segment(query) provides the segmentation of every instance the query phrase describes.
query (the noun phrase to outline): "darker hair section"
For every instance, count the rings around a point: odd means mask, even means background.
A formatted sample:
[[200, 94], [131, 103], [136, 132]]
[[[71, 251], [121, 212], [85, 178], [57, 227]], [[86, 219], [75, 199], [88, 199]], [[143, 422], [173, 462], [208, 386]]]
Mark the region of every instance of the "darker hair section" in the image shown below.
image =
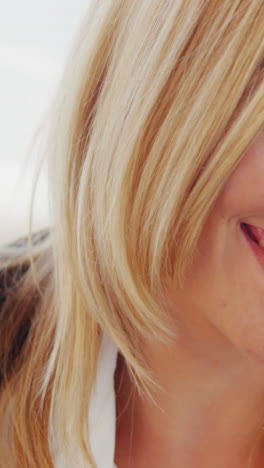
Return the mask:
[[[31, 289], [27, 294], [23, 294], [23, 299], [21, 298], [20, 291], [27, 288], [27, 283], [31, 274], [30, 259], [25, 259], [16, 263], [16, 258], [18, 259], [27, 253], [28, 237], [19, 239], [15, 242], [4, 247], [0, 253], [0, 389], [4, 386], [6, 380], [10, 378], [19, 368], [23, 359], [23, 352], [25, 344], [30, 334], [32, 323], [34, 319], [40, 297], [40, 293], [37, 288]], [[37, 232], [32, 237], [32, 244], [36, 246], [45, 240], [49, 234], [48, 230]], [[23, 300], [24, 304], [20, 303]]]

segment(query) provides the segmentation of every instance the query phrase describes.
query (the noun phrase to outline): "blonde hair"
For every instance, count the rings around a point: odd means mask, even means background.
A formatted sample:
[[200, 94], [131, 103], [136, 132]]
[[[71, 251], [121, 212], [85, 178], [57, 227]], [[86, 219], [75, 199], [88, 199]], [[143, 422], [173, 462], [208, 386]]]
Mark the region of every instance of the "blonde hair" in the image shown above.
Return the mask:
[[[94, 465], [89, 440], [87, 417], [102, 332], [108, 334], [116, 344], [138, 386], [146, 389], [151, 379], [142, 357], [141, 342], [150, 338], [164, 341], [173, 339], [175, 332], [159, 301], [167, 279], [173, 275], [182, 282], [204, 222], [222, 188], [262, 125], [264, 119], [263, 42], [264, 3], [257, 0], [139, 0], [103, 0], [92, 3], [70, 55], [50, 113], [49, 157], [52, 222], [49, 234], [28, 255], [20, 250], [3, 262], [2, 270], [29, 265], [3, 306], [1, 314], [7, 318], [0, 337], [5, 333], [4, 343], [0, 338], [3, 379], [0, 402], [0, 468], [53, 467], [55, 451], [63, 450], [70, 466]], [[10, 340], [16, 336], [25, 320], [30, 321], [30, 330], [18, 355], [10, 367]]]

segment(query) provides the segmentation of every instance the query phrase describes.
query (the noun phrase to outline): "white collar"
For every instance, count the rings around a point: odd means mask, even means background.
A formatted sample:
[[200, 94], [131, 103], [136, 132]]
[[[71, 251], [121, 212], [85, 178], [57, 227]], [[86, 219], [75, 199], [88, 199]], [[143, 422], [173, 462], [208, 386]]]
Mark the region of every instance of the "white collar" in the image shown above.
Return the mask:
[[[111, 339], [107, 336], [103, 335], [97, 364], [96, 379], [93, 387], [88, 417], [88, 421], [91, 449], [97, 468], [116, 468], [114, 464], [115, 444], [116, 420], [115, 394], [114, 383], [114, 374], [116, 366], [118, 353], [117, 348]], [[53, 451], [54, 468], [72, 468], [72, 462], [66, 458], [64, 453], [58, 449]], [[82, 454], [77, 451], [74, 456], [76, 464], [73, 466], [78, 466], [78, 468], [90, 468], [84, 460]]]
[[117, 347], [108, 336], [104, 334], [102, 340], [97, 366], [96, 380], [93, 389], [89, 413], [89, 428], [92, 453], [96, 463], [97, 468], [114, 468], [115, 437], [116, 427], [116, 410], [115, 401], [114, 376], [117, 360]]

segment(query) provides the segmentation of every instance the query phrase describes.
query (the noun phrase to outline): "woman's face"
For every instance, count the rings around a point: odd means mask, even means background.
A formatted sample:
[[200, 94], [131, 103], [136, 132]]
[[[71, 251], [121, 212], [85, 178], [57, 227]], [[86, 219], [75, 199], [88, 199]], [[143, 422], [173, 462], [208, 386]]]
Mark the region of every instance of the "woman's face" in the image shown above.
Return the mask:
[[254, 241], [250, 239], [243, 227], [248, 224], [251, 234], [264, 239], [264, 133], [262, 130], [257, 136], [236, 169], [230, 177], [208, 218], [198, 242], [191, 269], [181, 290], [176, 287], [174, 282], [169, 286], [168, 302], [172, 307], [174, 316], [178, 319], [178, 325], [184, 337], [190, 336], [192, 341], [196, 339], [203, 343], [205, 352], [211, 349], [212, 339], [215, 345], [226, 343], [259, 361], [264, 363], [264, 250]]

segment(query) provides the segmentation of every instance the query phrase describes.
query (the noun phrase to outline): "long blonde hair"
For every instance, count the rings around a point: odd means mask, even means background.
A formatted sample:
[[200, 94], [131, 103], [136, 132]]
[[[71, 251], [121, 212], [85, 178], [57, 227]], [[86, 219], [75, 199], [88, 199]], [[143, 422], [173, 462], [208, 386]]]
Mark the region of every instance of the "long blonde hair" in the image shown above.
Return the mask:
[[[141, 340], [171, 340], [174, 336], [169, 319], [158, 300], [168, 278], [174, 275], [182, 282], [203, 224], [220, 191], [264, 122], [263, 37], [264, 2], [258, 0], [101, 0], [93, 0], [71, 52], [49, 116], [49, 157], [52, 224], [49, 231], [29, 254], [18, 248], [2, 260], [2, 275], [17, 267], [22, 274], [12, 287], [2, 308], [3, 326], [0, 332], [0, 350], [2, 381], [0, 396], [0, 468], [51, 468], [56, 451], [63, 450], [70, 466], [94, 466], [87, 427], [87, 417], [102, 332], [108, 334], [116, 344], [138, 386], [146, 388], [151, 379], [141, 354]], [[20, 349], [10, 365], [10, 346], [25, 323], [31, 324]]]

